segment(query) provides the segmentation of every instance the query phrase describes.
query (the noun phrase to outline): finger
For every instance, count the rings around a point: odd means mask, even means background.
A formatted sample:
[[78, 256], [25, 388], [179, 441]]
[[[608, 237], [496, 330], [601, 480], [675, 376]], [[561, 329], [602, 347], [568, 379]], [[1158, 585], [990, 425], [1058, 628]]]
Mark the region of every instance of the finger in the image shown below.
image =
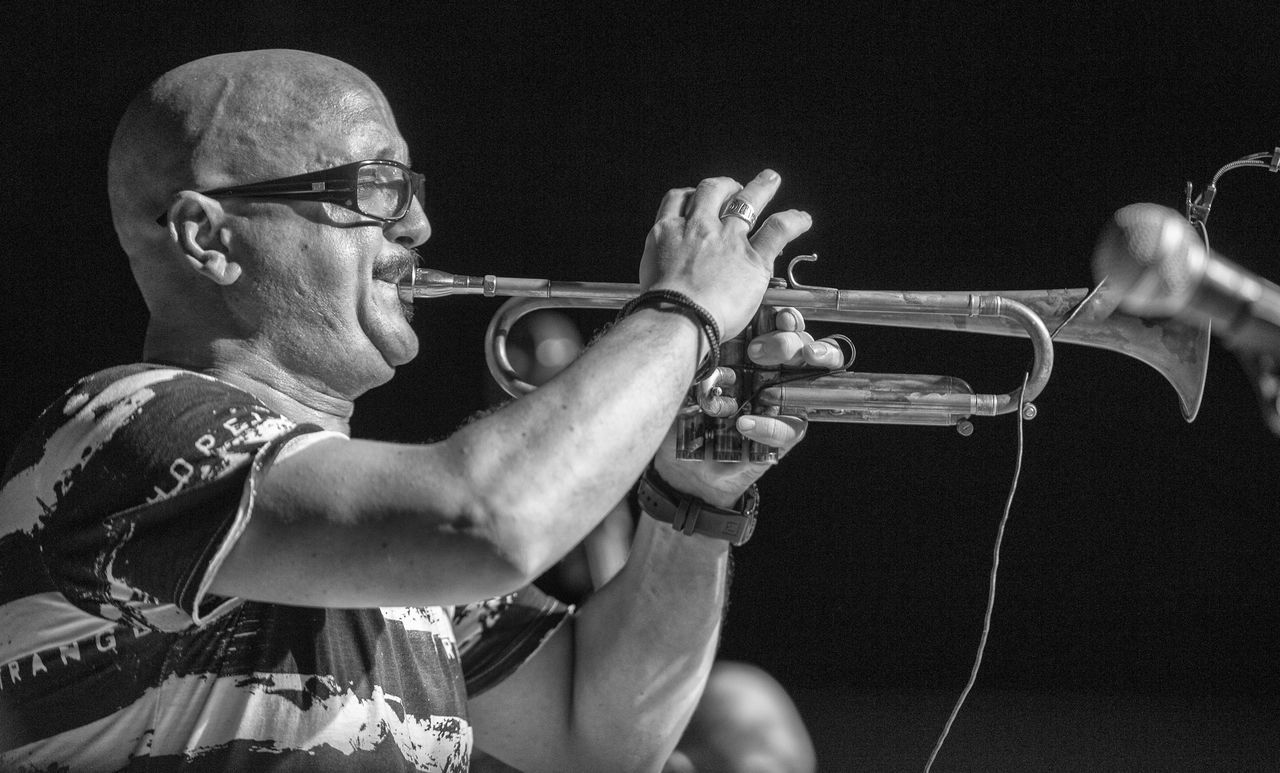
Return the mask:
[[799, 364], [804, 362], [803, 350], [815, 341], [809, 334], [801, 332], [774, 331], [755, 337], [749, 345], [747, 352], [749, 358], [757, 364], [766, 366]]
[[800, 332], [805, 330], [805, 322], [802, 314], [795, 307], [780, 307], [775, 310], [774, 323], [775, 329], [784, 331], [795, 332]]
[[708, 396], [705, 401], [701, 406], [705, 414], [710, 416], [721, 417], [729, 416], [736, 412], [738, 406], [736, 400], [721, 396]]
[[812, 218], [808, 213], [797, 210], [788, 210], [773, 214], [763, 223], [749, 239], [752, 246], [760, 256], [770, 263], [777, 257], [788, 243], [808, 230], [812, 225]]
[[810, 366], [828, 369], [835, 369], [840, 367], [844, 364], [845, 352], [840, 346], [830, 339], [821, 339], [805, 345], [801, 353], [804, 363]]
[[752, 415], [739, 417], [736, 423], [737, 430], [747, 438], [778, 449], [782, 452], [788, 450], [802, 439], [807, 427], [807, 422], [804, 418], [795, 416], [768, 416]]
[[694, 189], [688, 187], [669, 190], [661, 201], [657, 215], [656, 222], [671, 218], [681, 217], [687, 202]]
[[703, 179], [693, 192], [687, 203], [685, 216], [690, 219], [704, 219], [714, 223], [719, 217], [720, 211], [727, 199], [742, 190], [741, 184], [731, 178], [723, 177]]
[[726, 202], [739, 199], [746, 203], [753, 214], [749, 217], [736, 216], [717, 213], [727, 229], [737, 229], [745, 234], [754, 227], [755, 216], [764, 210], [777, 191], [780, 184], [780, 176], [772, 170], [766, 168]]

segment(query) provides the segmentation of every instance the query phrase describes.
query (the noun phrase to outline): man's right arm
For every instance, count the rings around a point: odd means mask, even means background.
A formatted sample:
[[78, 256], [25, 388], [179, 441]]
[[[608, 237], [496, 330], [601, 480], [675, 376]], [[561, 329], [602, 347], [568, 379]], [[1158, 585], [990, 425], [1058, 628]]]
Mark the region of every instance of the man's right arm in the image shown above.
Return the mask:
[[212, 593], [287, 604], [338, 607], [452, 604], [501, 595], [527, 584], [576, 544], [626, 491], [659, 444], [693, 373], [699, 332], [685, 317], [643, 310], [621, 322], [558, 380], [435, 444], [409, 445], [336, 438], [323, 439], [276, 463], [260, 478], [249, 523], [211, 583]]
[[[643, 307], [618, 323], [567, 369], [538, 390], [434, 445], [414, 446], [339, 439], [321, 440], [274, 465], [259, 481], [251, 519], [213, 580], [212, 593], [290, 604], [336, 606], [449, 604], [500, 595], [528, 583], [576, 545], [625, 493], [658, 448], [682, 400], [704, 347], [703, 332], [686, 316]], [[737, 194], [762, 210], [777, 188], [777, 176], [767, 172], [741, 190], [729, 179], [706, 180], [696, 189], [669, 192], [647, 243], [641, 273], [644, 286], [681, 291], [711, 312], [727, 338], [742, 329], [758, 307], [775, 258], [785, 244], [808, 228], [808, 216], [792, 211], [775, 214], [748, 241], [745, 222], [718, 219], [723, 201]]]

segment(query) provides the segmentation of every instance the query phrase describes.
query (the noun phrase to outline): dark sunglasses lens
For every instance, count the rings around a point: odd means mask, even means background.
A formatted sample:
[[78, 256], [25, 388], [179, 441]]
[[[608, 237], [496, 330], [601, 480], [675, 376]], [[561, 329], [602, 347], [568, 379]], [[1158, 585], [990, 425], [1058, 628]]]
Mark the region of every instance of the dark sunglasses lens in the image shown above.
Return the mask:
[[357, 204], [360, 211], [376, 217], [394, 219], [402, 216], [407, 209], [412, 193], [412, 186], [408, 172], [400, 167], [384, 164], [369, 164], [358, 169], [357, 186]]

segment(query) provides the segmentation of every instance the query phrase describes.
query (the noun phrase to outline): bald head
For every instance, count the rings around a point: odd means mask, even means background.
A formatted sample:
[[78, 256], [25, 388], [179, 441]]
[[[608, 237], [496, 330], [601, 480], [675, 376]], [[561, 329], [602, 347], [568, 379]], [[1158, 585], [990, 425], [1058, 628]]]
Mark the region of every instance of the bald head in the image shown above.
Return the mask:
[[181, 189], [196, 190], [293, 174], [327, 164], [325, 142], [356, 122], [377, 121], [394, 131], [394, 119], [380, 90], [365, 74], [343, 62], [313, 53], [289, 50], [263, 50], [215, 55], [185, 64], [163, 75], [131, 103], [117, 129], [109, 155], [108, 189], [114, 223], [125, 251], [135, 258], [164, 236], [154, 222]]

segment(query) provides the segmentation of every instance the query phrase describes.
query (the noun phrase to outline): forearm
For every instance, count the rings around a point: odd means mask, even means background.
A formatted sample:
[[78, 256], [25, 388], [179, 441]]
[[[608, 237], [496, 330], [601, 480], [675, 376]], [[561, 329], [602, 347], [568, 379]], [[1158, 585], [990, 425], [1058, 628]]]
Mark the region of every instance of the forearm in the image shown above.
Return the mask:
[[531, 573], [541, 573], [584, 537], [632, 485], [648, 460], [654, 456], [688, 388], [702, 343], [700, 331], [681, 315], [644, 309], [620, 322], [610, 334], [599, 339], [576, 363], [547, 384], [482, 421], [466, 427], [447, 441], [453, 457], [466, 465], [460, 473], [486, 512], [516, 532], [514, 539], [528, 550]]
[[589, 599], [577, 616], [571, 718], [573, 733], [582, 755], [604, 769], [617, 769], [623, 761], [639, 770], [660, 768], [674, 747], [700, 697], [715, 654], [727, 592], [726, 581], [729, 553], [726, 542], [698, 536], [687, 536], [642, 515], [628, 562], [619, 574]]

